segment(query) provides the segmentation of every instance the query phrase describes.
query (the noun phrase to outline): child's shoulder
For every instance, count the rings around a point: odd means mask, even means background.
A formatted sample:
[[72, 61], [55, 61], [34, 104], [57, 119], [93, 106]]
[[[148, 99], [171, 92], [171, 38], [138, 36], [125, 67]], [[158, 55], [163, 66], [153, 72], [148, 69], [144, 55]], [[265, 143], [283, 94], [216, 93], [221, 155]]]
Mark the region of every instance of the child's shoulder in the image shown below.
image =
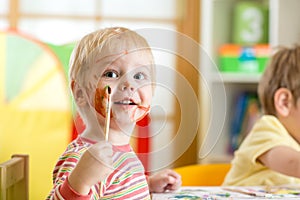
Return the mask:
[[289, 137], [289, 134], [286, 128], [282, 123], [276, 116], [270, 115], [264, 115], [259, 119], [257, 120], [252, 129], [249, 135], [251, 135], [252, 139], [256, 141], [259, 138], [263, 138], [269, 140], [267, 141], [271, 141], [271, 138], [282, 138]]
[[271, 115], [264, 115], [258, 120], [257, 120], [256, 124], [260, 124], [262, 126], [266, 126], [275, 127], [273, 128], [280, 126], [278, 127], [282, 127], [283, 125], [279, 119], [275, 116]]
[[71, 151], [75, 152], [83, 150], [85, 150], [93, 144], [87, 141], [83, 138], [79, 136], [80, 137], [78, 137], [69, 143], [66, 149], [66, 152]]

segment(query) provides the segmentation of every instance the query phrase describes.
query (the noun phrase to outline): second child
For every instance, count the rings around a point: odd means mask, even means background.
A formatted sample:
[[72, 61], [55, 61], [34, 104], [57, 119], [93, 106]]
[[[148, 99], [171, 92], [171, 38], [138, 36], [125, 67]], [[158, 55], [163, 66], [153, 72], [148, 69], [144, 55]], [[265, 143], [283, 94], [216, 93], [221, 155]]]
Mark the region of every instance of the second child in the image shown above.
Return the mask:
[[266, 69], [259, 83], [258, 90], [259, 99], [263, 109], [264, 114], [256, 123], [251, 131], [244, 140], [239, 148], [235, 153], [231, 168], [224, 181], [223, 185], [236, 185], [240, 186], [259, 185], [267, 185], [300, 184], [300, 45], [292, 48], [282, 47], [274, 54], [269, 65]]

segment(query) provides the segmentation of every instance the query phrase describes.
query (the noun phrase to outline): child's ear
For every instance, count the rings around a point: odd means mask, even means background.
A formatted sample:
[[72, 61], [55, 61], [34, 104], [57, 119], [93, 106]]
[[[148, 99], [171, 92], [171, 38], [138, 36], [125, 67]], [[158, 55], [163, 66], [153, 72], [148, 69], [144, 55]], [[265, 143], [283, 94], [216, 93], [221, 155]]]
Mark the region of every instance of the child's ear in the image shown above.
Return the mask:
[[81, 87], [75, 82], [77, 81], [72, 80], [71, 83], [71, 88], [73, 95], [75, 101], [78, 106], [82, 106], [86, 105], [86, 100], [84, 96], [84, 92], [83, 92]]
[[293, 105], [293, 97], [290, 91], [291, 90], [289, 90], [285, 88], [280, 88], [275, 92], [274, 99], [274, 105], [277, 113], [284, 117], [288, 116], [289, 113], [291, 108]]

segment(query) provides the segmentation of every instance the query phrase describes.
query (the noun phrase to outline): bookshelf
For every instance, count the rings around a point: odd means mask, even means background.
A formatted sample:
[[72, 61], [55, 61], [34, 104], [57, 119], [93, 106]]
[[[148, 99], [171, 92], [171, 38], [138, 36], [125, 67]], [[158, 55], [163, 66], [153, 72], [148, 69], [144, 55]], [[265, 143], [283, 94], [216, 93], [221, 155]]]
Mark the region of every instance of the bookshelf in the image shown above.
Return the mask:
[[240, 83], [249, 83], [249, 84], [253, 83], [257, 83], [259, 80], [261, 76], [261, 74], [255, 74], [239, 73], [231, 72], [227, 72], [225, 73], [220, 73], [221, 77], [216, 77], [213, 79], [211, 80], [214, 82], [222, 81], [222, 82], [227, 84]]
[[[201, 76], [199, 84], [200, 103], [201, 111], [199, 145], [199, 163], [226, 162], [230, 162], [233, 156], [228, 153], [230, 134], [230, 126], [233, 113], [235, 109], [235, 101], [239, 93], [246, 91], [256, 92], [258, 82], [262, 74], [256, 73], [220, 72], [218, 65], [218, 51], [221, 46], [228, 43], [232, 43], [232, 36], [233, 10], [236, 3], [243, 0], [202, 0], [201, 11], [201, 25], [200, 29], [201, 38], [200, 42], [203, 50], [200, 54], [200, 70]], [[268, 10], [268, 21], [269, 25], [268, 32], [268, 42], [271, 48], [280, 45], [292, 45], [300, 41], [300, 24], [294, 19], [299, 19], [300, 13], [298, 9], [300, 6], [300, 0], [257, 0], [255, 1], [267, 6]]]

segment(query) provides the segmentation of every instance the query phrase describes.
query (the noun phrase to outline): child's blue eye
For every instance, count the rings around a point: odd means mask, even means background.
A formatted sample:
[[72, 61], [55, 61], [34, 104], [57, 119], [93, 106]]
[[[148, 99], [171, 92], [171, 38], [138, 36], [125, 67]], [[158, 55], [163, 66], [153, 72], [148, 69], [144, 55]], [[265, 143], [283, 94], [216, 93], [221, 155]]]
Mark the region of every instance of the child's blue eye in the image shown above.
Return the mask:
[[144, 74], [140, 72], [141, 73], [138, 73], [134, 75], [134, 79], [136, 79], [140, 80], [145, 79], [145, 78]]
[[104, 73], [103, 76], [109, 78], [118, 78], [118, 74], [116, 72], [112, 71], [108, 71]]

